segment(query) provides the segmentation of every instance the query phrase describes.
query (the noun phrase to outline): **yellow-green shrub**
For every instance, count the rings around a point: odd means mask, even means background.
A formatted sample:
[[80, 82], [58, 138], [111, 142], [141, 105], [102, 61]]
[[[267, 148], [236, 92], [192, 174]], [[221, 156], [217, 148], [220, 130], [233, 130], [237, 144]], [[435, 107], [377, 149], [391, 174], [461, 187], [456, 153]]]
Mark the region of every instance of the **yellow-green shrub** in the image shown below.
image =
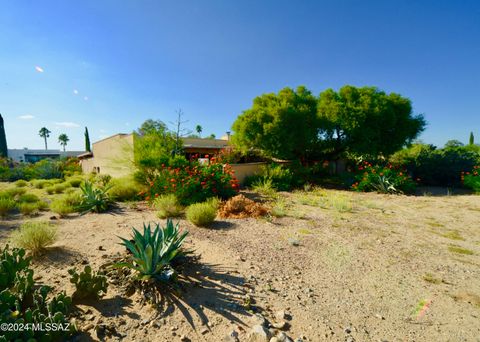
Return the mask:
[[18, 180], [14, 183], [16, 187], [26, 187], [28, 184], [28, 182], [24, 180], [20, 179], [22, 180]]
[[46, 247], [54, 243], [56, 239], [57, 235], [57, 231], [56, 227], [52, 225], [47, 222], [40, 222], [26, 222], [22, 224], [18, 230], [14, 231], [11, 235], [11, 240], [15, 246], [29, 250], [33, 255], [36, 255], [43, 251]]
[[83, 182], [83, 178], [79, 177], [70, 177], [66, 182], [72, 187], [76, 188], [80, 187], [81, 183]]
[[39, 205], [36, 203], [31, 203], [26, 202], [18, 204], [18, 208], [21, 214], [27, 216], [32, 216], [38, 214], [39, 210]]
[[115, 201], [121, 201], [119, 202], [129, 201], [133, 200], [138, 199], [138, 195], [141, 190], [141, 186], [133, 180], [129, 178], [121, 178], [113, 180], [109, 183], [111, 187], [108, 192], [109, 196]]
[[186, 211], [186, 216], [188, 220], [192, 223], [197, 226], [202, 226], [202, 227], [210, 225], [215, 220], [217, 213], [217, 208], [218, 202], [212, 201], [208, 201], [200, 203], [196, 203], [189, 206]]
[[182, 207], [179, 203], [177, 197], [173, 194], [166, 194], [158, 197], [154, 200], [154, 205], [157, 210], [157, 216], [162, 219], [172, 217], [179, 217], [182, 213]]
[[26, 193], [21, 195], [20, 195], [17, 200], [22, 203], [34, 203], [40, 201], [39, 197], [37, 195], [30, 193]]
[[54, 200], [50, 205], [50, 210], [62, 216], [64, 216], [78, 211], [78, 207], [82, 200], [80, 193], [72, 193], [70, 194], [66, 194], [61, 197]]
[[4, 198], [0, 198], [0, 215], [1, 217], [5, 217], [10, 213], [16, 208], [16, 203], [12, 198], [6, 197], [2, 197]]

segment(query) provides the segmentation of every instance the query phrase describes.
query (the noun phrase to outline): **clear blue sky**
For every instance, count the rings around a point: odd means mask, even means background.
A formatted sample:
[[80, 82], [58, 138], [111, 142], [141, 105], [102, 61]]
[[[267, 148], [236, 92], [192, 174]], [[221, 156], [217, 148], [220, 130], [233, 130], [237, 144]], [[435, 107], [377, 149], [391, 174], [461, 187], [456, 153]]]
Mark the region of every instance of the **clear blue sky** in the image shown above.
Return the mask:
[[198, 124], [204, 126], [204, 134], [214, 133], [219, 136], [229, 129], [238, 114], [250, 107], [253, 97], [266, 92], [275, 92], [286, 86], [305, 85], [316, 94], [329, 87], [336, 89], [346, 84], [376, 86], [388, 92], [397, 92], [412, 99], [415, 113], [424, 113], [429, 124], [421, 139], [442, 146], [447, 139], [467, 140], [470, 131], [474, 131], [480, 142], [480, 1], [385, 1], [298, 1], [222, 0], [182, 1], [98, 0], [66, 1], [2, 0], [0, 14], [0, 113], [4, 115], [9, 148], [42, 148], [43, 143], [37, 132], [44, 125], [52, 131], [49, 148], [59, 148], [57, 136], [65, 132], [71, 139], [68, 149], [83, 149], [83, 127], [88, 125], [92, 141], [119, 132], [130, 132], [148, 118], [172, 121], [178, 108], [183, 110], [191, 128]]

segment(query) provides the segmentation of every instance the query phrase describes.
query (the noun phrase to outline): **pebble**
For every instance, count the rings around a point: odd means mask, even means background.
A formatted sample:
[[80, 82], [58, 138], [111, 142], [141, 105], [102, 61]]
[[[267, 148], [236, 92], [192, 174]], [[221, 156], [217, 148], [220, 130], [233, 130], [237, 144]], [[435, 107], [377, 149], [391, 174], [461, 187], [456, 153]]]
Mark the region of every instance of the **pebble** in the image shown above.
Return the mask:
[[300, 245], [300, 241], [299, 240], [290, 238], [288, 241], [290, 245], [294, 246], [298, 246]]
[[83, 327], [83, 331], [87, 332], [88, 331], [94, 328], [94, 325], [91, 323], [89, 323]]
[[206, 328], [204, 328], [199, 332], [203, 335], [204, 335], [208, 333], [209, 331], [209, 329], [205, 327]]
[[262, 325], [254, 325], [251, 330], [249, 334], [250, 339], [261, 341], [269, 341], [270, 337], [271, 337], [270, 333], [271, 332]]
[[273, 327], [277, 329], [283, 330], [286, 326], [286, 322], [284, 321], [280, 321], [282, 322], [276, 322], [272, 324]]
[[286, 319], [286, 314], [284, 310], [280, 310], [275, 313], [275, 318], [278, 320], [282, 320]]
[[238, 334], [234, 329], [230, 334], [225, 336], [223, 340], [223, 342], [239, 342]]

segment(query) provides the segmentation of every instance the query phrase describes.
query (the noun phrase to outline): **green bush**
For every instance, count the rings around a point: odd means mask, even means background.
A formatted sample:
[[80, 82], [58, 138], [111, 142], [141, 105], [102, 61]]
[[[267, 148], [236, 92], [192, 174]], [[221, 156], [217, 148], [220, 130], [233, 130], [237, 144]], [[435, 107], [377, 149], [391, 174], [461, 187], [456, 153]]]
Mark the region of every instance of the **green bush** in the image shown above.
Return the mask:
[[80, 206], [82, 202], [82, 195], [77, 192], [69, 194], [65, 194], [59, 198], [58, 198], [51, 202], [50, 209], [61, 216], [65, 216], [72, 213], [80, 211]]
[[132, 179], [128, 178], [121, 178], [117, 179], [113, 179], [110, 183], [110, 187], [108, 193], [112, 199], [112, 200], [122, 202], [135, 200], [139, 199], [139, 193], [141, 192], [142, 188], [137, 182]]
[[37, 214], [40, 210], [39, 206], [37, 203], [33, 203], [23, 202], [25, 203], [20, 203], [18, 204], [18, 208], [21, 214], [27, 216], [33, 216]]
[[69, 184], [69, 186], [76, 188], [80, 187], [83, 181], [83, 178], [79, 177], [71, 177], [65, 182]]
[[45, 187], [45, 191], [48, 193], [46, 194], [50, 194], [50, 195], [55, 193], [55, 188], [52, 186], [48, 186], [46, 189]]
[[186, 219], [196, 226], [205, 227], [213, 223], [217, 215], [217, 204], [212, 201], [206, 201], [206, 202], [191, 204], [186, 210]]
[[37, 179], [53, 179], [57, 178], [59, 179], [63, 178], [63, 169], [64, 167], [63, 162], [49, 159], [45, 159], [40, 161], [39, 161], [33, 165], [33, 177]]
[[35, 179], [31, 181], [32, 186], [38, 189], [42, 189], [46, 187], [51, 186], [52, 184], [50, 181], [42, 179]]
[[27, 193], [20, 195], [17, 200], [18, 202], [25, 203], [34, 203], [40, 201], [39, 197], [37, 195], [30, 193]]
[[13, 211], [16, 207], [16, 202], [11, 198], [0, 198], [0, 215], [1, 217], [5, 217]]
[[67, 185], [63, 183], [61, 183], [53, 185], [53, 189], [56, 194], [58, 194], [62, 193], [66, 190], [67, 186]]
[[133, 227], [133, 238], [130, 240], [121, 238], [122, 244], [128, 249], [131, 254], [130, 260], [124, 263], [115, 264], [118, 267], [126, 267], [136, 271], [137, 275], [140, 280], [147, 280], [152, 279], [162, 281], [176, 280], [176, 273], [172, 265], [175, 259], [184, 255], [184, 253], [181, 248], [186, 236], [188, 232], [180, 234], [178, 223], [174, 226], [172, 221], [169, 218], [165, 227], [163, 229], [158, 223], [154, 228], [153, 233], [150, 224], [143, 226], [143, 234]]
[[260, 178], [255, 181], [251, 186], [252, 190], [259, 193], [264, 196], [270, 197], [274, 197], [276, 193], [276, 190], [271, 179], [267, 178]]
[[405, 169], [400, 169], [388, 164], [386, 166], [378, 165], [373, 165], [365, 160], [364, 162], [358, 165], [355, 177], [356, 181], [352, 186], [353, 189], [357, 191], [375, 191], [381, 193], [412, 193], [415, 191], [416, 185]]
[[476, 193], [480, 193], [480, 165], [475, 165], [471, 171], [463, 172], [462, 171], [461, 179], [466, 187], [473, 189]]
[[[239, 185], [230, 166], [224, 166], [213, 161], [208, 165], [200, 165], [197, 161], [193, 160], [190, 165], [178, 167], [165, 166], [152, 175], [152, 179], [148, 183], [148, 187], [146, 195], [146, 200], [153, 200], [156, 195], [167, 194], [174, 194], [182, 205], [186, 205], [204, 201], [208, 198], [213, 197], [218, 197], [225, 199], [232, 197], [237, 193]], [[183, 159], [183, 162], [188, 162]]]
[[89, 298], [98, 299], [102, 297], [106, 294], [108, 285], [107, 278], [105, 275], [93, 272], [90, 265], [86, 265], [83, 272], [77, 273], [75, 267], [67, 271], [71, 275], [70, 282], [75, 285], [75, 291], [73, 295], [74, 300], [76, 298], [80, 299], [85, 298]]
[[108, 193], [109, 188], [98, 188], [94, 187], [92, 183], [86, 181], [81, 187], [82, 192], [81, 197], [81, 202], [79, 208], [83, 213], [90, 212], [94, 212], [99, 213], [108, 210], [112, 203]]
[[[302, 182], [301, 177], [296, 177], [294, 173], [288, 166], [284, 166], [276, 164], [270, 164], [272, 165], [263, 166], [261, 170], [258, 174], [245, 178], [245, 186], [252, 186], [255, 184], [261, 184], [270, 183], [272, 187], [280, 191], [288, 191], [295, 187], [299, 186]], [[300, 169], [301, 171], [301, 167], [297, 167], [299, 173]]]
[[437, 149], [434, 145], [415, 144], [410, 147], [400, 151], [391, 156], [392, 165], [404, 165], [413, 178], [425, 185], [442, 186], [462, 186], [461, 177], [461, 172], [470, 171], [476, 165], [480, 164], [480, 148], [475, 145], [471, 146], [463, 146], [449, 145], [441, 149]]
[[154, 206], [157, 210], [157, 216], [162, 219], [173, 217], [179, 217], [182, 213], [183, 209], [178, 200], [174, 194], [165, 194], [167, 195], [162, 195], [156, 198], [154, 202]]
[[26, 189], [24, 188], [9, 188], [11, 189], [4, 190], [0, 196], [1, 197], [17, 197], [26, 193]]
[[8, 324], [32, 324], [36, 325], [50, 323], [60, 324], [67, 329], [58, 330], [42, 331], [38, 329], [24, 329], [23, 331], [16, 329], [2, 331], [0, 341], [59, 341], [68, 340], [75, 332], [75, 326], [68, 321], [68, 316], [71, 304], [71, 298], [62, 293], [51, 295], [51, 287], [34, 283], [34, 271], [29, 268], [31, 259], [25, 257], [25, 250], [16, 248], [10, 250], [8, 244], [4, 249], [0, 249], [0, 322]]
[[15, 186], [18, 187], [26, 187], [28, 184], [28, 182], [24, 180], [18, 180], [15, 182]]
[[12, 232], [11, 237], [13, 244], [19, 247], [30, 251], [33, 255], [38, 255], [48, 246], [55, 242], [57, 235], [57, 231], [56, 227], [47, 222], [32, 222], [24, 222], [17, 231]]

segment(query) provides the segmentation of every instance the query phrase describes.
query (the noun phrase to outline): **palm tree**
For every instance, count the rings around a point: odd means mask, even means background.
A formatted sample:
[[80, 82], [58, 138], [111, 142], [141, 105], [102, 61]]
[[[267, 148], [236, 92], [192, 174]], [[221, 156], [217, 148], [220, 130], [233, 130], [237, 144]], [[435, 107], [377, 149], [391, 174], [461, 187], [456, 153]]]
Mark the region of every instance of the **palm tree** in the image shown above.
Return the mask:
[[198, 133], [199, 137], [201, 137], [201, 133], [203, 130], [202, 126], [200, 125], [196, 125], [196, 132]]
[[47, 150], [47, 138], [49, 138], [51, 131], [49, 131], [46, 127], [42, 127], [39, 132], [40, 138], [41, 136], [44, 140], [45, 146], [45, 150]]
[[58, 142], [59, 142], [62, 147], [63, 145], [63, 151], [65, 151], [65, 146], [66, 148], [67, 143], [69, 140], [68, 136], [66, 134], [62, 133], [63, 134], [60, 134], [58, 138]]

